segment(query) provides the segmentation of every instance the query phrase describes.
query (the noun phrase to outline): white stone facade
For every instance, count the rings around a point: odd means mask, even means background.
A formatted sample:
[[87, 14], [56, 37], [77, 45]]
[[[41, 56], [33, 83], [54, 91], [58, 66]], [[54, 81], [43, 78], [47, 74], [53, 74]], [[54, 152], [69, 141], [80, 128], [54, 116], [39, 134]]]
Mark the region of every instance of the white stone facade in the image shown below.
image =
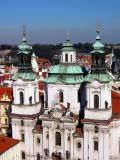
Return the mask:
[[[60, 83], [58, 84], [48, 84], [47, 86], [48, 92], [47, 90], [48, 94], [48, 107], [51, 108], [52, 108], [58, 104], [64, 104], [62, 105], [67, 106], [67, 103], [71, 104], [70, 105], [70, 110], [75, 113], [79, 114], [80, 106], [80, 102], [78, 102], [78, 91], [80, 88], [80, 84], [76, 85], [67, 85]], [[63, 93], [63, 102], [59, 102], [59, 92], [62, 91]]]

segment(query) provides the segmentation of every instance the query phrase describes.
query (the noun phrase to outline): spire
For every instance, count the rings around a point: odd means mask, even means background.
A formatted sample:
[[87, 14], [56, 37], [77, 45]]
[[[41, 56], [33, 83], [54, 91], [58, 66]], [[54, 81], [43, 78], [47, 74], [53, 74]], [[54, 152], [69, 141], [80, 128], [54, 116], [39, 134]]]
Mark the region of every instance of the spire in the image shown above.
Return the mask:
[[26, 28], [24, 24], [23, 27], [23, 37], [26, 37]]
[[70, 33], [69, 30], [66, 34], [66, 40], [70, 40]]
[[99, 35], [100, 31], [100, 26], [98, 24], [96, 27], [96, 34], [97, 32], [96, 40], [101, 40], [101, 39]]
[[22, 30], [23, 28], [23, 37], [22, 41], [25, 42], [26, 40], [26, 26], [24, 24]]
[[96, 27], [96, 34], [97, 32], [96, 40], [94, 44], [92, 46], [94, 50], [93, 49], [92, 53], [98, 52], [99, 53], [104, 53], [104, 45], [101, 41], [101, 39], [99, 35], [100, 31], [100, 28], [98, 24]]

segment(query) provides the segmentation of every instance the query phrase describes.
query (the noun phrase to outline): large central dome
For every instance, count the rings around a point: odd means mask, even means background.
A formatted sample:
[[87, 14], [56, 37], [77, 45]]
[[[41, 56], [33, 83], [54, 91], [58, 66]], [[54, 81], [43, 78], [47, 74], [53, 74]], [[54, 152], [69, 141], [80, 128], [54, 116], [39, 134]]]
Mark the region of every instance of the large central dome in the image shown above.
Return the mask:
[[84, 67], [83, 67], [78, 64], [58, 64], [60, 65], [56, 65], [51, 68], [49, 74], [48, 78], [46, 79], [46, 83], [56, 83], [60, 82], [68, 84], [79, 84], [83, 82], [84, 80], [84, 76], [87, 72]]

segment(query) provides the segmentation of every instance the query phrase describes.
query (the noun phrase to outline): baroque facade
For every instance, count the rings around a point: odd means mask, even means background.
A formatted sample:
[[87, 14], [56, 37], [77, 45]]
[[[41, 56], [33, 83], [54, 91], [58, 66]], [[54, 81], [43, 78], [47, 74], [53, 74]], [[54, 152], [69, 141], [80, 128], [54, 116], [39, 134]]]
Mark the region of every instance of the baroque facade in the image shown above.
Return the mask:
[[[12, 128], [13, 138], [21, 139], [21, 155], [22, 159], [30, 160], [51, 159], [92, 160], [99, 160], [120, 159], [120, 136], [119, 138], [120, 126], [119, 113], [113, 113], [112, 96], [112, 84], [113, 79], [110, 73], [106, 70], [104, 46], [99, 35], [99, 29], [97, 29], [97, 35], [95, 43], [93, 44], [92, 59], [92, 64], [91, 71], [88, 73], [86, 69], [78, 64], [76, 60], [76, 50], [68, 38], [64, 44], [63, 44], [60, 64], [56, 65], [51, 68], [45, 81], [45, 88], [44, 103], [48, 105], [43, 105], [39, 102], [38, 85], [39, 78], [36, 73], [33, 72], [31, 64], [32, 47], [28, 45], [25, 35], [25, 32], [22, 42], [19, 46], [18, 57], [19, 61], [18, 68], [18, 72], [13, 77], [13, 92], [14, 100], [12, 106], [12, 111], [11, 115], [12, 121]], [[116, 151], [114, 148], [117, 146]], [[119, 103], [117, 107], [120, 107]]]

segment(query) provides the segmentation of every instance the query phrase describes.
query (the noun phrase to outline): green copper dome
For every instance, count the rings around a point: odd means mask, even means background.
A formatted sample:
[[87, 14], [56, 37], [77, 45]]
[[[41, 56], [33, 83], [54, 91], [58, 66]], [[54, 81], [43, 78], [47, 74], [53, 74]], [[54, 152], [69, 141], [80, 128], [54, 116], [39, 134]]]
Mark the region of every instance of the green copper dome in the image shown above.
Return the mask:
[[113, 80], [112, 76], [108, 73], [107, 72], [105, 73], [90, 73], [86, 75], [88, 76], [85, 76], [85, 81], [88, 82], [92, 82], [93, 80], [97, 80], [97, 81], [106, 83], [112, 81]]
[[19, 48], [18, 54], [22, 54], [20, 53], [26, 54], [30, 54], [30, 53], [32, 49], [32, 48], [27, 42], [26, 38], [24, 36], [22, 40], [22, 41], [18, 48]]
[[54, 66], [50, 69], [50, 73], [57, 74], [83, 74], [85, 72], [82, 67], [83, 66], [81, 66], [77, 64], [59, 64]]
[[68, 38], [64, 44], [63, 42], [63, 48], [60, 50], [65, 51], [75, 51], [75, 48], [74, 48], [72, 43], [71, 43], [69, 39]]
[[12, 80], [14, 80], [14, 81], [18, 79], [19, 78], [25, 81], [33, 81], [38, 77], [33, 71], [31, 72], [19, 72], [19, 71], [12, 76]]
[[62, 82], [68, 84], [78, 84], [83, 82], [84, 80], [84, 76], [87, 72], [86, 69], [78, 64], [58, 64], [60, 65], [56, 65], [51, 68], [49, 74], [48, 78], [44, 81], [47, 83], [55, 83]]

